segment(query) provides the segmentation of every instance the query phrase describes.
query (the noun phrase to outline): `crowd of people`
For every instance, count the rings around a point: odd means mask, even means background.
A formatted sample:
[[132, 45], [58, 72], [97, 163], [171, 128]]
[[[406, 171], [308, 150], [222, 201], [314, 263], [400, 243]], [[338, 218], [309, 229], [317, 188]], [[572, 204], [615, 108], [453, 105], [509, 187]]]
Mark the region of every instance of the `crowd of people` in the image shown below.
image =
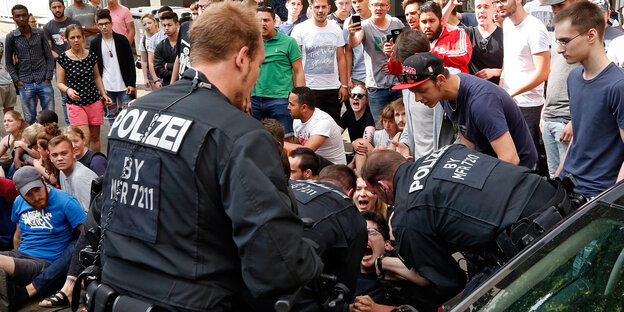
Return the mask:
[[[111, 240], [119, 236], [131, 238], [104, 256], [118, 273], [123, 265], [137, 265], [146, 256], [118, 253], [164, 239], [148, 226], [161, 222], [166, 227], [184, 222], [184, 215], [173, 216], [166, 206], [185, 196], [190, 201], [199, 181], [178, 180], [194, 187], [178, 194], [153, 183], [172, 173], [164, 165], [184, 171], [172, 155], [190, 153], [194, 155], [212, 152], [203, 148], [203, 136], [222, 128], [228, 134], [214, 135], [212, 148], [232, 147], [232, 152], [218, 149], [219, 165], [184, 162], [214, 175], [218, 170], [220, 183], [260, 183], [244, 195], [230, 185], [217, 196], [208, 190], [197, 191], [208, 199], [237, 202], [241, 207], [226, 212], [233, 222], [256, 223], [253, 206], [283, 200], [288, 187], [301, 217], [316, 221], [303, 235], [318, 243], [319, 260], [309, 255], [304, 243], [284, 258], [286, 263], [301, 258], [292, 274], [301, 277], [281, 286], [281, 290], [308, 282], [322, 270], [350, 288], [347, 307], [351, 311], [386, 311], [405, 304], [431, 312], [466, 288], [473, 288], [478, 274], [469, 267], [467, 277], [450, 255], [464, 251], [468, 263], [475, 250], [482, 250], [519, 221], [545, 214], [542, 205], [555, 199], [557, 216], [564, 217], [571, 211], [555, 183], [548, 180], [572, 176], [578, 182], [575, 191], [591, 199], [624, 178], [624, 34], [607, 0], [536, 0], [522, 5], [522, 0], [474, 0], [475, 13], [460, 13], [458, 0], [405, 0], [401, 4], [406, 22], [390, 14], [390, 0], [310, 0], [306, 12], [302, 0], [244, 3], [245, 11], [201, 0], [191, 5], [191, 21], [185, 22], [168, 5], [140, 18], [144, 30], [137, 43], [131, 12], [116, 0], [109, 0], [106, 9], [82, 0], [65, 7], [63, 0], [49, 0], [53, 18], [40, 29], [33, 25], [27, 6], [17, 5], [11, 9], [17, 28], [0, 39], [0, 101], [3, 108], [5, 137], [0, 141], [0, 275], [13, 281], [11, 295], [0, 293], [14, 309], [33, 296], [53, 294], [39, 303], [42, 307], [64, 307], [77, 298], [72, 298], [74, 283], [81, 270], [77, 251], [87, 244], [82, 226], [90, 207], [93, 181], [102, 175], [111, 179], [104, 181], [105, 206], [137, 207], [155, 213], [131, 229], [141, 215], [131, 209], [118, 210]], [[186, 303], [140, 290], [140, 278], [126, 286], [119, 285], [121, 277], [103, 276], [119, 287], [174, 310], [208, 307], [196, 298]], [[208, 106], [193, 110], [190, 106], [173, 110], [178, 118], [163, 111], [181, 101], [203, 101], [192, 94], [196, 89], [218, 93], [205, 95], [207, 99], [221, 98], [250, 115], [242, 118], [226, 108]], [[220, 167], [222, 162], [256, 153], [269, 157], [259, 172]], [[136, 96], [135, 44], [146, 89], [150, 91], [137, 108], [131, 102]], [[221, 13], [251, 19], [225, 30], [233, 40], [211, 32], [233, 22], [218, 19], [211, 7]], [[100, 142], [101, 126], [110, 123], [109, 137], [116, 148], [103, 155]], [[304, 288], [296, 310], [312, 309], [315, 287]], [[168, 157], [155, 158], [128, 148], [127, 142], [157, 149]], [[253, 298], [267, 281], [242, 276]], [[146, 268], [134, 267], [134, 273], [151, 274], [152, 262], [174, 256], [166, 251], [147, 262]], [[167, 92], [181, 94], [172, 104], [158, 110], [149, 103], [167, 99]], [[222, 224], [217, 227], [234, 233], [236, 244], [260, 244]], [[64, 116], [55, 114], [54, 92], [60, 92]], [[518, 233], [507, 232], [516, 253], [525, 246], [514, 240]], [[135, 174], [132, 189], [116, 178], [123, 167], [122, 181]], [[190, 258], [194, 248], [178, 241], [179, 250]], [[261, 123], [274, 139], [254, 134]], [[282, 159], [280, 169], [269, 156], [275, 154], [275, 145]], [[176, 277], [181, 284], [194, 278], [185, 272]], [[289, 247], [300, 235], [281, 237]], [[245, 42], [257, 31], [261, 44]], [[137, 171], [125, 177], [126, 161]], [[288, 231], [298, 233], [287, 214]], [[19, 94], [23, 115], [14, 109]], [[144, 163], [158, 173], [143, 173]], [[242, 266], [251, 265], [241, 250]], [[246, 296], [245, 305], [261, 304]], [[514, 255], [505, 251], [496, 254], [507, 259]], [[277, 194], [260, 191], [274, 187]], [[59, 116], [68, 127], [59, 127]]]

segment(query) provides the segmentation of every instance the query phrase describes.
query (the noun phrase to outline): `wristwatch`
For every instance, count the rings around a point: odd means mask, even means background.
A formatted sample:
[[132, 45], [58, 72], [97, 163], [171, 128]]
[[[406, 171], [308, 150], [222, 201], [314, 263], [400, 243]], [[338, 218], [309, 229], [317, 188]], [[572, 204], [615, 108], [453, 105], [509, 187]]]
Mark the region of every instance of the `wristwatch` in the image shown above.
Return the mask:
[[382, 280], [385, 276], [386, 271], [383, 268], [382, 261], [385, 256], [385, 255], [381, 254], [376, 260], [376, 264], [375, 267], [378, 278], [382, 278]]

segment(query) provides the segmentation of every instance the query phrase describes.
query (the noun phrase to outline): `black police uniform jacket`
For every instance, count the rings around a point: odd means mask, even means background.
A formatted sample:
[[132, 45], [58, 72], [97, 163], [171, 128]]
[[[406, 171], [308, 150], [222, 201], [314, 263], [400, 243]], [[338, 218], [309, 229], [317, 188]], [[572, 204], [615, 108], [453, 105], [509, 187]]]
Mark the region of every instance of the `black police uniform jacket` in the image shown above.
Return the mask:
[[[110, 219], [103, 246], [103, 282], [124, 293], [180, 311], [227, 311], [236, 309], [235, 293], [248, 288], [254, 296], [275, 296], [289, 291], [309, 281], [321, 272], [322, 264], [312, 248], [301, 240], [303, 228], [301, 221], [294, 213], [287, 191], [287, 183], [273, 139], [260, 123], [238, 109], [201, 74], [190, 68], [178, 83], [151, 93], [137, 100], [117, 117], [109, 133], [109, 161], [104, 183], [105, 202], [102, 217], [103, 227]], [[114, 203], [115, 193], [119, 191], [118, 203]], [[151, 130], [141, 138], [152, 122]], [[155, 113], [161, 110], [159, 116], [153, 121]]]
[[309, 218], [315, 221], [311, 228], [304, 231], [304, 237], [310, 238], [317, 243], [319, 247], [317, 251], [324, 263], [324, 273], [336, 276], [338, 282], [342, 283], [350, 289], [350, 295], [346, 299], [350, 303], [356, 287], [356, 283], [360, 270], [360, 265], [368, 240], [366, 228], [366, 222], [357, 209], [350, 198], [338, 187], [330, 183], [310, 180], [289, 181], [298, 205], [298, 215], [302, 218]]
[[397, 246], [396, 250], [400, 258], [408, 268], [413, 268], [433, 284], [432, 302], [443, 303], [463, 290], [466, 282], [466, 275], [451, 255], [456, 251], [479, 250], [491, 246], [498, 234], [517, 220], [542, 179], [537, 175], [530, 174], [528, 169], [508, 163], [470, 149], [462, 145], [454, 144], [445, 147], [411, 163], [401, 165], [395, 175], [394, 182], [395, 208], [391, 223]]

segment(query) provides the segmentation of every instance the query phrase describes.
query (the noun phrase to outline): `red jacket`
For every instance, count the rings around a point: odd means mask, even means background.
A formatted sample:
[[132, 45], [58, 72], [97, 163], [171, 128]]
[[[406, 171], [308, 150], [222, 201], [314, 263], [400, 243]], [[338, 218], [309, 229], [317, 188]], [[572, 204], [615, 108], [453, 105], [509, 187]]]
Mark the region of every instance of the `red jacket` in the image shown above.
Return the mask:
[[[444, 59], [444, 66], [457, 68], [464, 73], [469, 73], [468, 64], [472, 54], [472, 45], [465, 31], [459, 28], [451, 31], [444, 27], [436, 43], [431, 52]], [[397, 75], [402, 73], [402, 64], [396, 60], [390, 59], [388, 62], [388, 67], [391, 75]]]

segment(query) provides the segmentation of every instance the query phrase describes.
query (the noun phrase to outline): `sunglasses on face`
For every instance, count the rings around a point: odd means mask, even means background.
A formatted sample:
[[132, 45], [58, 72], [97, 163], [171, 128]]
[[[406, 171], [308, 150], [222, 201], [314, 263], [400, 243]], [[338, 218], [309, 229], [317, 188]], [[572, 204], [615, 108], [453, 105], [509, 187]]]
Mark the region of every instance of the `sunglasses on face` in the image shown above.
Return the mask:
[[489, 42], [489, 38], [483, 38], [479, 43], [480, 48], [481, 52], [481, 54], [485, 54], [489, 51], [487, 51], [487, 46]]
[[360, 99], [361, 99], [365, 97], [367, 97], [367, 95], [366, 94], [358, 93], [351, 93], [350, 96], [350, 98], [357, 99], [355, 98]]
[[412, 84], [432, 77], [434, 75], [432, 74], [423, 75], [407, 74], [398, 74], [397, 77], [400, 83]]

